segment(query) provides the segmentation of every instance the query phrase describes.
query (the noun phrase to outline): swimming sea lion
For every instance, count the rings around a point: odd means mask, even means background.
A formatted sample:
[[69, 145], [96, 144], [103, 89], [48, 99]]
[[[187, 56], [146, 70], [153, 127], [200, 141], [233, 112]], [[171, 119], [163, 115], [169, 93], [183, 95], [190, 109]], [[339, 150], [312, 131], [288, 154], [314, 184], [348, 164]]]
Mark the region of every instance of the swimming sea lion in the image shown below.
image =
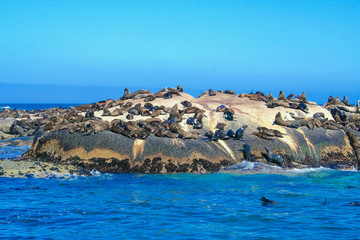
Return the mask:
[[276, 204], [278, 203], [272, 200], [267, 199], [266, 197], [262, 197], [261, 199], [262, 203], [263, 206], [267, 206], [269, 204]]
[[268, 163], [274, 163], [280, 166], [284, 163], [284, 159], [281, 155], [277, 154], [275, 154], [267, 147], [265, 147], [265, 148], [267, 152], [268, 159]]

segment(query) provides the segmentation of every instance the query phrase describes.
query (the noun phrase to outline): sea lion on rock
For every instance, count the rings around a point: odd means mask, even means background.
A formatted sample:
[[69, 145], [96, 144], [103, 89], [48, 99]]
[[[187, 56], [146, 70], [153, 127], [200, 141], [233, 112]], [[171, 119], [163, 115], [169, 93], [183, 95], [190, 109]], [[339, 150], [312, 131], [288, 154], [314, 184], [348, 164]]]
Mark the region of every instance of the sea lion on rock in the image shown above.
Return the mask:
[[205, 133], [204, 136], [208, 137], [208, 138], [211, 142], [213, 139], [214, 133], [211, 131], [209, 131]]
[[266, 151], [267, 151], [267, 155], [268, 159], [267, 158], [268, 163], [274, 163], [280, 166], [284, 163], [284, 159], [281, 155], [277, 154], [275, 154], [267, 147], [265, 147]]
[[244, 149], [242, 150], [244, 157], [245, 160], [248, 161], [252, 161], [254, 160], [252, 155], [251, 153], [251, 149], [249, 145], [247, 144], [243, 144]]
[[224, 105], [219, 105], [221, 106], [217, 107], [216, 112], [224, 112], [226, 108], [226, 106]]
[[133, 104], [134, 103], [130, 101], [126, 103], [125, 103], [123, 107], [126, 109], [131, 107]]
[[209, 96], [215, 96], [216, 95], [216, 91], [215, 91], [211, 89], [209, 89], [208, 92]]
[[285, 97], [284, 93], [281, 89], [278, 97], [278, 100], [282, 100], [285, 101], [286, 100]]
[[313, 118], [318, 120], [322, 122], [328, 120], [326, 119], [325, 118], [325, 114], [321, 112], [318, 112], [314, 114], [313, 117]]
[[286, 121], [282, 119], [282, 116], [280, 112], [278, 112], [275, 117], [275, 124], [283, 126], [288, 126], [292, 123], [290, 121]]
[[352, 106], [354, 105], [350, 104], [348, 99], [347, 96], [344, 96], [343, 100], [341, 101], [347, 106]]
[[251, 134], [261, 138], [269, 140], [273, 140], [274, 139], [265, 133], [263, 132], [254, 132]]
[[225, 117], [226, 120], [233, 121], [234, 120], [233, 115], [234, 114], [230, 111], [225, 111], [227, 112], [224, 112], [226, 116]]
[[203, 127], [203, 125], [202, 120], [196, 119], [195, 121], [195, 125], [192, 127], [195, 129], [202, 129]]
[[257, 127], [257, 128], [259, 132], [263, 132], [264, 133], [270, 137], [276, 137], [274, 136], [282, 138], [283, 137], [283, 133], [282, 133], [279, 131], [275, 129], [269, 129], [265, 127]]
[[188, 101], [184, 100], [186, 101], [182, 101], [181, 104], [185, 107], [191, 107], [192, 105], [192, 103]]
[[111, 116], [119, 116], [124, 114], [122, 113], [121, 109], [118, 108], [116, 109], [112, 112], [111, 111]]
[[243, 136], [244, 132], [248, 126], [249, 125], [244, 125], [236, 131], [234, 139], [235, 138], [237, 140], [242, 140], [243, 142]]
[[229, 131], [228, 129], [227, 136], [228, 136], [232, 138], [235, 138], [235, 132], [234, 131], [230, 129]]
[[230, 137], [226, 135], [225, 131], [223, 130], [219, 130], [221, 129], [217, 130], [216, 130], [214, 134], [214, 138], [217, 138], [222, 140], [226, 140], [230, 139]]
[[215, 128], [222, 130], [224, 130], [224, 129], [226, 125], [225, 123], [218, 123]]
[[294, 95], [292, 92], [290, 95], [288, 95], [286, 99], [289, 100], [291, 100]]
[[153, 95], [147, 95], [149, 96], [145, 97], [144, 102], [149, 102], [155, 100], [155, 96]]
[[194, 125], [195, 123], [194, 118], [191, 117], [187, 119], [186, 124], [190, 125]]
[[179, 92], [183, 92], [183, 88], [180, 84], [179, 86], [178, 84], [177, 89]]
[[85, 117], [86, 118], [91, 118], [95, 116], [94, 114], [94, 110], [91, 108], [86, 112]]
[[120, 99], [125, 100], [130, 98], [130, 94], [128, 88], [125, 88], [124, 91], [123, 97]]
[[163, 97], [164, 99], [168, 99], [172, 98], [173, 94], [170, 92], [168, 92], [164, 94]]

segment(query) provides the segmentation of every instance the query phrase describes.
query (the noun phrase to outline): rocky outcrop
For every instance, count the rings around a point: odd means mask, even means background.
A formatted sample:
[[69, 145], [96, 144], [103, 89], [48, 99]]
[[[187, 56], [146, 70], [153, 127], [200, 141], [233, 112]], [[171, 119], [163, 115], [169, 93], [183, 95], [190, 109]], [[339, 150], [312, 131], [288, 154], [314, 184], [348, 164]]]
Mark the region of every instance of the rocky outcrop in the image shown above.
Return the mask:
[[[127, 90], [119, 100], [108, 100], [73, 108], [63, 114], [41, 120], [41, 132], [36, 136], [33, 146], [22, 158], [27, 160], [70, 164], [89, 170], [95, 169], [106, 172], [136, 172], [149, 173], [194, 172], [201, 173], [218, 171], [221, 167], [231, 165], [243, 160], [245, 155], [253, 161], [266, 162], [270, 164], [280, 164], [269, 161], [265, 147], [283, 157], [282, 168], [325, 166], [338, 169], [349, 169], [358, 168], [358, 162], [354, 144], [349, 140], [345, 124], [334, 119], [331, 111], [307, 100], [304, 93], [294, 98], [291, 94], [286, 98], [282, 91], [278, 99], [260, 93], [236, 95], [232, 90], [220, 91], [209, 90], [196, 99], [185, 93], [173, 88], [166, 88], [156, 93], [143, 90], [131, 94]], [[250, 147], [250, 152], [242, 147], [245, 143]]]

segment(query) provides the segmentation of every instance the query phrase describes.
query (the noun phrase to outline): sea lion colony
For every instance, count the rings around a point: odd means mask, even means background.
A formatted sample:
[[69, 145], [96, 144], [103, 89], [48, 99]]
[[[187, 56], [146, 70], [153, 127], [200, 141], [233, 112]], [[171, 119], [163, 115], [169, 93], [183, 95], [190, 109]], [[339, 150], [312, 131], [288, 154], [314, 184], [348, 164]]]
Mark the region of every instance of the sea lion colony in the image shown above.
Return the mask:
[[[215, 129], [203, 130], [204, 119], [208, 118], [205, 110], [198, 105], [194, 106], [191, 101], [186, 100], [172, 106], [158, 105], [151, 103], [158, 99], [170, 99], [183, 94], [183, 88], [179, 86], [175, 88], [165, 88], [156, 93], [145, 90], [139, 90], [132, 93], [126, 88], [122, 97], [117, 100], [110, 99], [90, 104], [80, 105], [69, 109], [55, 108], [46, 110], [32, 111], [5, 109], [0, 112], [0, 118], [18, 118], [11, 126], [9, 133], [15, 136], [23, 136], [34, 135], [40, 132], [53, 132], [66, 130], [71, 133], [79, 132], [85, 135], [94, 134], [106, 130], [131, 138], [145, 139], [151, 134], [157, 137], [169, 138], [196, 139], [200, 138], [208, 141], [227, 140], [231, 139], [244, 141], [243, 137], [247, 124], [236, 130], [226, 128], [227, 124], [233, 121], [237, 121], [235, 111], [225, 105], [221, 104], [213, 111], [223, 115], [223, 122], [217, 122]], [[351, 131], [360, 131], [360, 125], [359, 108], [351, 105], [345, 96], [342, 102], [338, 98], [330, 97], [324, 107], [330, 111], [334, 120], [326, 118], [321, 112], [309, 116], [308, 105], [317, 104], [307, 101], [305, 93], [295, 96], [291, 93], [287, 98], [282, 90], [276, 99], [270, 94], [266, 95], [259, 92], [237, 95], [242, 98], [248, 98], [254, 101], [262, 101], [269, 108], [281, 107], [299, 110], [304, 114], [292, 114], [293, 120], [284, 119], [279, 111], [275, 118], [274, 124], [291, 128], [297, 128], [306, 126], [310, 129], [321, 127], [325, 129], [336, 130], [345, 130], [355, 151], [359, 155], [359, 144]], [[258, 125], [257, 130], [252, 134], [262, 139], [271, 140], [282, 137], [286, 134], [278, 130]], [[282, 165], [281, 157], [273, 153], [270, 149], [266, 148], [267, 155], [270, 163]], [[210, 89], [199, 96], [200, 97], [206, 94], [213, 96], [220, 92], [226, 94], [236, 95], [233, 90], [215, 91]], [[244, 159], [249, 160], [253, 159], [249, 145], [244, 143]], [[113, 120], [108, 121], [107, 117]]]

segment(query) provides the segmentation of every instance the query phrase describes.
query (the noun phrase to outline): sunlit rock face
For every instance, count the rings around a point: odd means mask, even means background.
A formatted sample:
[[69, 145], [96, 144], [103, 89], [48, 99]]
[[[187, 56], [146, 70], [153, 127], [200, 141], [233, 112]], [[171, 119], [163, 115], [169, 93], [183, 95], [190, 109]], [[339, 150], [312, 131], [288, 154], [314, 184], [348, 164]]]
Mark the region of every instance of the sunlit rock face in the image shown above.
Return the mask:
[[[275, 154], [281, 155], [285, 161], [280, 166], [287, 168], [294, 168], [323, 166], [339, 169], [352, 169], [358, 167], [356, 155], [343, 126], [335, 121], [330, 111], [301, 97], [290, 99], [278, 99], [258, 94], [240, 94], [208, 91], [197, 98], [185, 93], [167, 89], [159, 93], [140, 92], [118, 100], [109, 100], [74, 108], [63, 115], [58, 115], [56, 120], [43, 122], [43, 131], [36, 138], [32, 147], [22, 158], [31, 160], [69, 163], [90, 170], [95, 169], [106, 172], [134, 172], [151, 173], [192, 172], [201, 173], [217, 171], [223, 167], [232, 165], [245, 159], [244, 143], [250, 146], [251, 152], [248, 160], [280, 165], [270, 161], [265, 146]], [[237, 130], [246, 125], [242, 134]]]

